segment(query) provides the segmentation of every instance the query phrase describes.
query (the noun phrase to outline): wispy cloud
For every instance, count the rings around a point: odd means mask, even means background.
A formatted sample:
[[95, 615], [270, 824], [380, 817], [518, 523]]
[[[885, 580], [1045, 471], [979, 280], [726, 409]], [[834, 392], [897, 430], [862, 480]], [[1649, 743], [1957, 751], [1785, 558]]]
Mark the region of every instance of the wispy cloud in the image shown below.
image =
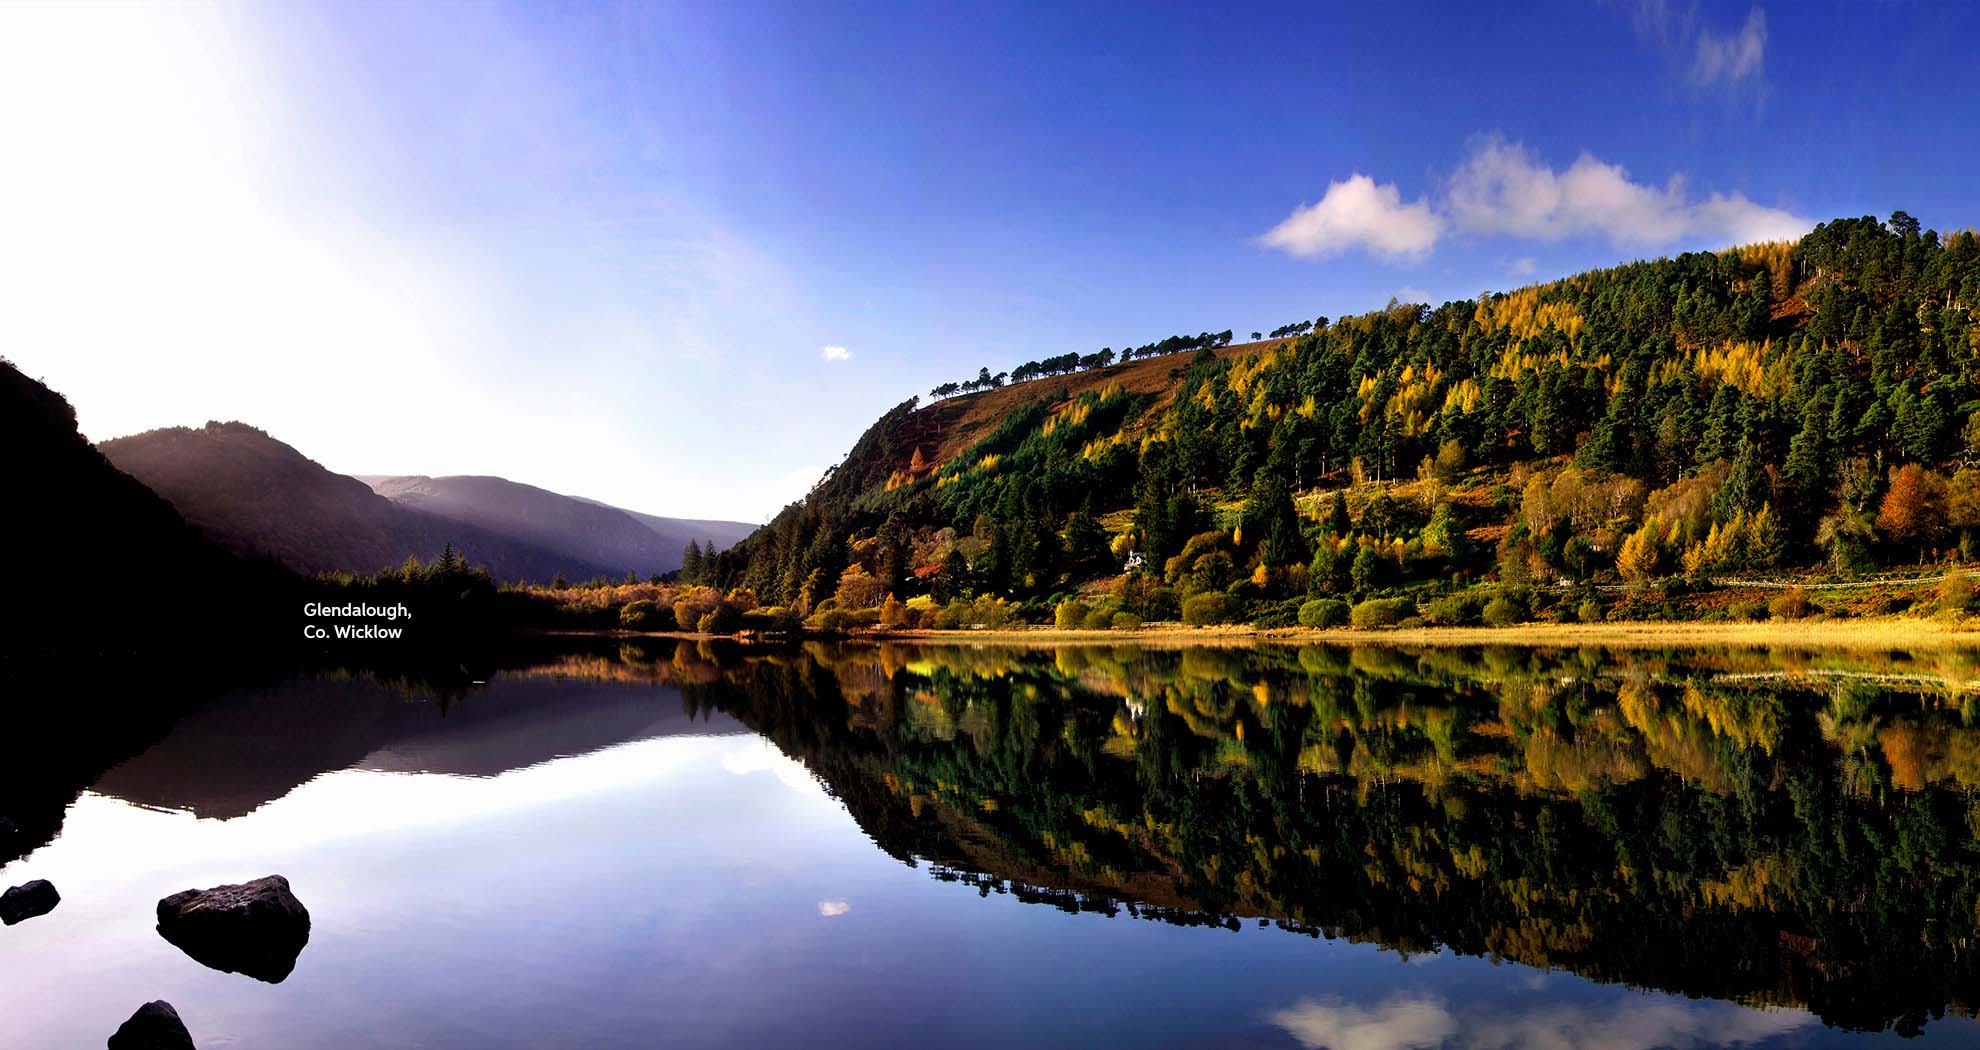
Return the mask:
[[1750, 12], [1744, 25], [1732, 34], [1721, 35], [1708, 30], [1701, 30], [1698, 35], [1692, 73], [1693, 82], [1707, 86], [1722, 83], [1736, 83], [1751, 78], [1756, 79], [1763, 76], [1767, 32], [1765, 12], [1756, 6]]
[[1395, 184], [1378, 184], [1367, 175], [1355, 174], [1344, 180], [1331, 183], [1319, 202], [1300, 206], [1261, 238], [1263, 244], [1303, 257], [1326, 257], [1358, 245], [1378, 257], [1398, 261], [1420, 257], [1435, 244], [1443, 225], [1424, 199], [1405, 205]]
[[[1413, 262], [1425, 256], [1447, 232], [1554, 242], [1573, 237], [1600, 237], [1620, 246], [1655, 247], [1687, 240], [1724, 245], [1794, 238], [1806, 232], [1814, 223], [1785, 210], [1756, 203], [1738, 192], [1693, 195], [1683, 174], [1673, 174], [1662, 186], [1632, 180], [1625, 168], [1583, 153], [1567, 168], [1557, 171], [1526, 146], [1495, 134], [1478, 138], [1438, 196], [1403, 205], [1398, 187], [1358, 174], [1331, 184], [1319, 203], [1302, 206], [1261, 238], [1261, 243], [1300, 257], [1326, 257], [1357, 246], [1389, 262]], [[1532, 273], [1534, 260], [1521, 257], [1508, 268], [1516, 277]]]
[[1758, 5], [1750, 9], [1743, 24], [1725, 31], [1708, 24], [1697, 6], [1679, 6], [1667, 0], [1637, 0], [1629, 5], [1632, 25], [1638, 36], [1663, 53], [1675, 73], [1695, 89], [1724, 91], [1734, 99], [1750, 94], [1757, 103], [1765, 95], [1765, 55], [1768, 36], [1766, 13]]
[[824, 360], [830, 362], [841, 362], [850, 360], [853, 356], [853, 352], [844, 346], [834, 345], [825, 345], [820, 348], [820, 357]]
[[1505, 265], [1506, 272], [1512, 277], [1524, 277], [1531, 276], [1536, 270], [1536, 260], [1528, 255], [1507, 261]]
[[1396, 290], [1395, 297], [1400, 303], [1421, 304], [1430, 304], [1434, 302], [1434, 298], [1431, 293], [1414, 286], [1405, 286]]

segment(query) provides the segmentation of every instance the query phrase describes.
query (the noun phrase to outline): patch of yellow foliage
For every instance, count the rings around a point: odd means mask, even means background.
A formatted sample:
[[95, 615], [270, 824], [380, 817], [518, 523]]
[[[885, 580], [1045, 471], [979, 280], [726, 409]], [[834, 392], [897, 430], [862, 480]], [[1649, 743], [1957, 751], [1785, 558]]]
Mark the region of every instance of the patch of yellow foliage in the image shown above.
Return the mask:
[[1771, 339], [1757, 344], [1743, 340], [1724, 343], [1716, 348], [1701, 348], [1693, 353], [1691, 359], [1693, 367], [1699, 374], [1735, 387], [1749, 395], [1771, 400], [1777, 397], [1792, 384], [1785, 356], [1774, 355]]

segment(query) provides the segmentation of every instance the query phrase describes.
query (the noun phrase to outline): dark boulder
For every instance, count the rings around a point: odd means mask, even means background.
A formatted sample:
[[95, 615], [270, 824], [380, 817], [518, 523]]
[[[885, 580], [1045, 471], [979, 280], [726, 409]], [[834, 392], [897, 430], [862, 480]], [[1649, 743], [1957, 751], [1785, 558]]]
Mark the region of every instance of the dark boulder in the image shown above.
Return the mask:
[[148, 1003], [138, 1009], [108, 1040], [108, 1050], [195, 1050], [195, 1046], [187, 1029], [172, 1006], [162, 1000]]
[[285, 877], [272, 875], [246, 883], [183, 891], [160, 900], [157, 907], [158, 932], [199, 963], [224, 972], [235, 972], [271, 983], [279, 983], [292, 972], [297, 958], [309, 940], [310, 920], [307, 910], [292, 893]]
[[33, 880], [0, 893], [0, 921], [10, 926], [25, 920], [49, 912], [59, 903], [60, 897], [52, 884], [45, 880]]

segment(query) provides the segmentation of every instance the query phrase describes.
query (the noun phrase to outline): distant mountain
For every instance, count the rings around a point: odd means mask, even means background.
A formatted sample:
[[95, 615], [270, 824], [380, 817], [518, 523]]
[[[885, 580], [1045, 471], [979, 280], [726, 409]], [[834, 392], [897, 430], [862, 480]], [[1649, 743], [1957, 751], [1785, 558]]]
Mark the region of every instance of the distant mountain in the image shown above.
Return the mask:
[[450, 517], [430, 513], [386, 499], [355, 478], [334, 473], [257, 428], [239, 422], [209, 423], [201, 428], [167, 428], [103, 442], [98, 447], [105, 458], [167, 500], [201, 532], [236, 552], [269, 556], [303, 572], [373, 572], [402, 563], [409, 555], [430, 561], [449, 542], [471, 562], [485, 565], [497, 579], [546, 581], [560, 574], [574, 579], [621, 574], [633, 565], [595, 560], [570, 549], [545, 546]]
[[[682, 552], [690, 540], [700, 541], [704, 546], [712, 545], [717, 550], [724, 550], [752, 534], [759, 525], [719, 519], [692, 519], [670, 518], [615, 507], [660, 535], [664, 543], [678, 554]], [[609, 505], [582, 497], [574, 498], [604, 506]]]
[[668, 518], [624, 510], [598, 501], [569, 496], [492, 476], [363, 476], [374, 491], [400, 505], [486, 529], [555, 550], [572, 552], [618, 571], [669, 572], [680, 567], [684, 547], [692, 540], [727, 548], [758, 527], [743, 522]]

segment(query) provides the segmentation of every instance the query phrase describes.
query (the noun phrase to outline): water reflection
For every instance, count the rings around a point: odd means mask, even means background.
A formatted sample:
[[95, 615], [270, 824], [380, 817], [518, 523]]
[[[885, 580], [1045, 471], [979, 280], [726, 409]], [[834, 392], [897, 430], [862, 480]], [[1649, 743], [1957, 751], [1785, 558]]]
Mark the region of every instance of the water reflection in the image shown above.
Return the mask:
[[[135, 1005], [77, 993], [99, 972], [175, 1004], [244, 1044], [280, 1032], [288, 1045], [649, 1045], [658, 1023], [681, 1045], [1227, 1042], [1345, 1048], [1831, 1045], [1860, 1030], [1966, 1040], [1976, 984], [1971, 934], [1980, 918], [1980, 739], [1973, 654], [1242, 647], [740, 646], [667, 642], [531, 656], [440, 702], [412, 679], [317, 675], [226, 696], [187, 717], [72, 806], [62, 839], [4, 870], [15, 881], [45, 873], [64, 889], [64, 907], [0, 946], [0, 966], [24, 975], [0, 1000], [56, 1043], [93, 1031], [32, 1003], [62, 1003], [119, 1018]], [[203, 983], [125, 930], [163, 892], [277, 870], [289, 875], [320, 926], [279, 1001]], [[691, 982], [695, 996], [662, 994], [655, 980]]]
[[[898, 856], [934, 860], [937, 876], [1074, 910], [1120, 911], [1203, 925], [1260, 917], [1294, 930], [1424, 952], [1441, 947], [1648, 987], [1750, 1003], [1804, 1007], [1831, 1025], [1912, 1032], [1948, 1008], [1970, 1014], [1977, 974], [1970, 941], [1979, 907], [1980, 748], [1971, 653], [1853, 655], [1798, 652], [1610, 652], [1602, 650], [1317, 648], [1056, 649], [880, 646], [731, 662], [710, 659], [686, 695], [735, 714], [819, 771], [877, 842]], [[685, 649], [625, 668], [679, 669]]]

